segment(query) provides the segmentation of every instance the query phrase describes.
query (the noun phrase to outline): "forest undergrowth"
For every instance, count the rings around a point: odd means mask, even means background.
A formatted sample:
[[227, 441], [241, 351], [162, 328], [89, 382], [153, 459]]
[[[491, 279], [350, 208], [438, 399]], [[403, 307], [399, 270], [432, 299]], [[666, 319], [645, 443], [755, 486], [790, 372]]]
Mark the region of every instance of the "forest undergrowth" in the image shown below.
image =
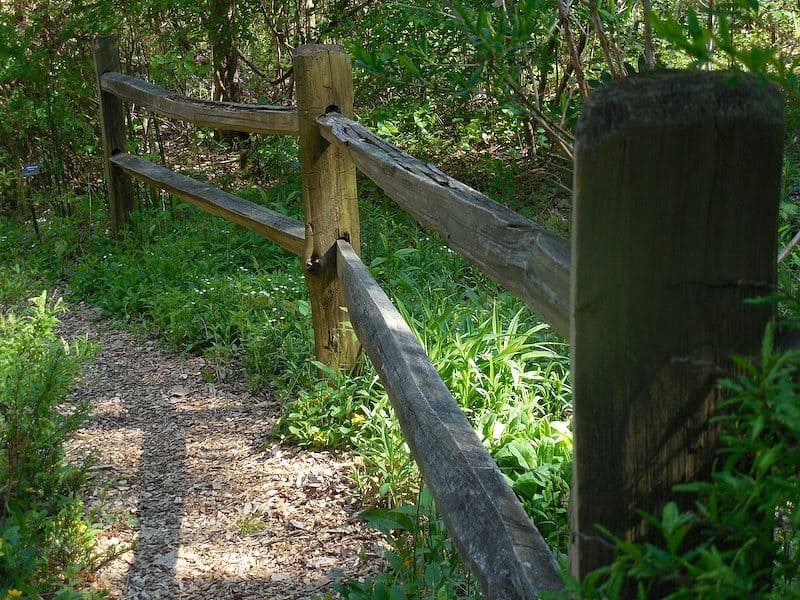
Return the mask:
[[[454, 578], [457, 559], [429, 500], [419, 501], [420, 480], [386, 395], [370, 364], [356, 377], [335, 373], [313, 360], [313, 334], [303, 278], [296, 258], [250, 233], [170, 199], [169, 210], [143, 205], [134, 213], [133, 226], [118, 243], [109, 238], [103, 208], [75, 198], [71, 218], [48, 215], [40, 225], [42, 240], [18, 222], [3, 219], [0, 244], [7, 268], [0, 277], [0, 292], [7, 302], [21, 301], [33, 286], [65, 282], [69, 296], [99, 306], [108, 318], [158, 333], [165, 344], [179, 352], [200, 352], [222, 368], [241, 368], [253, 388], [270, 387], [284, 399], [285, 414], [271, 436], [273, 441], [334, 450], [354, 450], [361, 458], [353, 473], [353, 482], [362, 494], [368, 517], [397, 523], [411, 535], [402, 545], [400, 564], [412, 557], [419, 579], [407, 584], [431, 589], [472, 587], [465, 574]], [[563, 553], [566, 549], [566, 502], [571, 468], [570, 405], [566, 344], [541, 323], [515, 297], [496, 286], [393, 207], [372, 185], [360, 182], [364, 260], [412, 326], [442, 376], [544, 534]], [[245, 197], [295, 217], [302, 210], [296, 174], [267, 191], [249, 188], [238, 191]], [[211, 382], [221, 370], [209, 368], [206, 375]], [[409, 506], [419, 506], [415, 519], [409, 516]], [[320, 381], [317, 370], [327, 373], [327, 380]]]
[[[97, 306], [115, 325], [146, 330], [177, 352], [203, 354], [211, 366], [202, 374], [210, 383], [233, 370], [256, 390], [268, 388], [281, 399], [285, 410], [269, 441], [358, 454], [351, 479], [364, 498], [364, 516], [388, 543], [385, 572], [367, 581], [340, 581], [336, 592], [349, 599], [479, 597], [476, 583], [462, 567], [408, 451], [386, 394], [370, 364], [357, 376], [336, 373], [314, 361], [310, 308], [298, 259], [253, 234], [202, 213], [178, 199], [139, 186], [131, 226], [117, 242], [109, 234], [96, 131], [86, 21], [94, 23], [91, 34], [121, 29], [147, 31], [122, 37], [125, 70], [198, 97], [212, 80], [213, 95], [233, 72], [218, 57], [251, 59], [279, 74], [274, 84], [246, 61], [235, 100], [290, 101], [289, 47], [317, 29], [320, 39], [344, 37], [355, 60], [358, 118], [385, 138], [559, 233], [569, 235], [571, 191], [570, 137], [584, 97], [599, 84], [661, 66], [743, 68], [780, 83], [787, 97], [787, 126], [778, 247], [786, 245], [800, 227], [800, 112], [796, 71], [800, 18], [786, 1], [760, 13], [758, 2], [738, 0], [708, 11], [684, 7], [644, 19], [656, 29], [647, 33], [634, 2], [604, 5], [588, 1], [563, 15], [563, 4], [530, 1], [515, 3], [435, 3], [435, 7], [376, 2], [362, 4], [358, 31], [346, 20], [326, 15], [314, 24], [280, 8], [274, 26], [242, 27], [267, 5], [241, 2], [235, 24], [221, 14], [197, 15], [195, 5], [138, 6], [121, 15], [103, 0], [55, 25], [46, 12], [29, 16], [12, 7], [0, 46], [0, 133], [11, 142], [0, 150], [0, 304], [6, 312], [24, 313], [28, 298], [58, 285], [69, 298]], [[572, 456], [569, 346], [514, 297], [483, 276], [398, 209], [368, 180], [359, 179], [363, 259], [399, 309], [562, 565], [568, 540], [567, 505]], [[726, 382], [743, 418], [730, 425], [725, 452], [740, 460], [721, 462], [711, 488], [695, 485], [698, 509], [688, 514], [671, 505], [652, 520], [665, 542], [636, 547], [618, 540], [619, 560], [606, 570], [569, 588], [575, 597], [615, 597], [622, 589], [675, 590], [676, 597], [744, 597], [797, 594], [797, 472], [791, 466], [797, 450], [797, 354], [776, 351], [768, 334], [760, 364], [741, 364], [745, 379]], [[130, 149], [290, 216], [301, 218], [298, 152], [294, 139], [251, 136], [224, 141], [212, 132], [160, 121], [143, 109], [126, 115]], [[798, 318], [800, 251], [794, 250], [779, 267], [779, 319]], [[722, 493], [760, 507], [757, 529], [746, 522], [749, 512], [737, 504], [716, 511]], [[23, 183], [15, 176], [18, 164], [34, 159], [44, 162], [43, 176]], [[692, 528], [712, 533], [697, 547], [682, 547]], [[758, 562], [729, 551], [732, 543], [759, 550]], [[9, 598], [26, 592], [15, 581], [2, 579], [0, 589]], [[30, 207], [37, 210], [38, 230], [32, 228]], [[744, 537], [724, 538], [735, 527]], [[65, 60], [48, 62], [57, 51]], [[397, 32], [383, 25], [397, 21]]]
[[[391, 592], [400, 597], [478, 597], [477, 584], [464, 572], [406, 447], [387, 397], [370, 364], [359, 376], [340, 375], [314, 361], [309, 303], [297, 258], [246, 231], [202, 213], [178, 200], [159, 196], [157, 205], [142, 191], [131, 229], [118, 242], [109, 238], [103, 206], [79, 197], [71, 198], [73, 213], [68, 217], [46, 212], [40, 224], [41, 238], [20, 219], [0, 218], [0, 296], [6, 305], [20, 305], [33, 289], [65, 284], [70, 298], [90, 302], [119, 324], [156, 332], [165, 345], [177, 351], [201, 353], [220, 368], [209, 368], [204, 376], [211, 382], [224, 370], [238, 369], [254, 389], [269, 387], [284, 400], [284, 415], [271, 435], [271, 441], [332, 450], [354, 450], [360, 457], [351, 477], [364, 498], [365, 518], [385, 536], [391, 547], [386, 556], [390, 570], [370, 581], [342, 581], [337, 589], [347, 598], [379, 598]], [[397, 209], [369, 182], [359, 181], [364, 260], [400, 309], [539, 529], [563, 562], [567, 544], [567, 500], [571, 471], [570, 397], [568, 346], [516, 299], [483, 276]], [[302, 205], [296, 176], [272, 172], [273, 187], [268, 191], [254, 186], [238, 190], [243, 197], [298, 218]], [[780, 238], [786, 244], [798, 225], [796, 144], [788, 144]], [[785, 298], [797, 298], [799, 260], [794, 252], [779, 270]], [[490, 188], [503, 189], [509, 178], [523, 175], [507, 166], [486, 183]], [[282, 142], [277, 148], [289, 163], [293, 148]], [[562, 210], [548, 213], [565, 229]], [[619, 568], [606, 585], [622, 585]], [[586, 594], [611, 589], [595, 582]], [[796, 315], [796, 304], [784, 302], [782, 306]], [[525, 209], [525, 198], [508, 200]]]

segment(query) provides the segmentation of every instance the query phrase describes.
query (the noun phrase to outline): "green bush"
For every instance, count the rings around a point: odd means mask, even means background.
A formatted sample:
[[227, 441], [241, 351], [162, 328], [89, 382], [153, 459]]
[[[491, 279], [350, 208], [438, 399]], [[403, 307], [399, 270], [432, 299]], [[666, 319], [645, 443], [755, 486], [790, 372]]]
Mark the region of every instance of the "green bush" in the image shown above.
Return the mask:
[[65, 397], [71, 388], [89, 349], [85, 342], [70, 346], [56, 338], [55, 329], [60, 303], [49, 307], [47, 297], [43, 292], [24, 316], [19, 317], [10, 312], [0, 318], [0, 597], [67, 598], [74, 596], [91, 563], [93, 532], [87, 524], [79, 491], [85, 482], [84, 469], [66, 463], [63, 442], [80, 426], [88, 411], [84, 402], [65, 403]]

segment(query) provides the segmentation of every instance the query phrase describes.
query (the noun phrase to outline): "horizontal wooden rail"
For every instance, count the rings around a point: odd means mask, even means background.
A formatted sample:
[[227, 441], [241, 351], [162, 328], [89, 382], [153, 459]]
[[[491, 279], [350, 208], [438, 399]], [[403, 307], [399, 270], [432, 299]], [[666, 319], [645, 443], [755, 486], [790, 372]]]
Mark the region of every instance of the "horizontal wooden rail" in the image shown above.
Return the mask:
[[116, 72], [106, 72], [100, 76], [101, 89], [118, 97], [148, 108], [162, 115], [187, 121], [200, 125], [220, 129], [259, 133], [290, 135], [299, 135], [298, 117], [296, 108], [198, 100], [173, 93], [161, 87], [143, 80]]
[[424, 350], [397, 310], [347, 242], [339, 240], [337, 244], [337, 271], [342, 283], [351, 323], [384, 383], [411, 451], [462, 558], [479, 580], [486, 597], [499, 599], [534, 598], [541, 592], [559, 590], [563, 586], [557, 565], [547, 545], [524, 511], [520, 503], [426, 355]]
[[354, 163], [406, 211], [427, 227], [442, 235], [449, 247], [464, 257], [483, 272], [517, 295], [564, 337], [569, 338], [570, 256], [569, 241], [554, 234], [444, 173], [434, 166], [419, 160], [398, 149], [357, 123], [337, 113], [330, 113], [318, 118], [322, 134], [329, 142], [347, 149]]
[[243, 199], [207, 184], [169, 170], [137, 156], [126, 153], [119, 153], [110, 157], [110, 162], [132, 176], [182, 198], [210, 213], [242, 226], [276, 243], [285, 249], [299, 256], [303, 253], [305, 243], [304, 224], [262, 206]]

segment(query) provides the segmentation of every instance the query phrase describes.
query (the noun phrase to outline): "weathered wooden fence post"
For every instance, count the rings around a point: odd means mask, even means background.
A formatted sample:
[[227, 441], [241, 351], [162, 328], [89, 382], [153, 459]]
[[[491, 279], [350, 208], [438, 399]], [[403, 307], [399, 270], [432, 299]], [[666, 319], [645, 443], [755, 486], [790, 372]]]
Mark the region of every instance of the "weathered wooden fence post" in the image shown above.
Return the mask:
[[674, 484], [708, 472], [717, 436], [708, 422], [716, 403], [715, 380], [729, 369], [730, 354], [756, 355], [771, 309], [765, 305], [744, 304], [745, 299], [771, 294], [775, 282], [776, 224], [781, 168], [783, 109], [778, 91], [747, 76], [704, 72], [673, 72], [632, 78], [596, 91], [587, 102], [577, 130], [572, 245], [571, 311], [575, 470], [573, 482], [571, 568], [580, 577], [611, 560], [614, 550], [602, 541], [595, 524], [601, 524], [622, 538], [640, 540], [649, 535], [636, 509], [659, 513]]
[[125, 151], [126, 136], [123, 106], [121, 100], [112, 94], [101, 90], [101, 76], [107, 72], [120, 72], [120, 63], [116, 36], [96, 37], [93, 43], [93, 50], [100, 111], [100, 123], [104, 152], [104, 166], [108, 191], [109, 209], [113, 235], [117, 236], [127, 222], [133, 206], [133, 197], [131, 179], [124, 171], [109, 162], [109, 158], [116, 153]]
[[304, 45], [295, 49], [293, 60], [296, 85], [296, 99], [299, 117], [301, 167], [306, 226], [306, 246], [303, 258], [303, 270], [309, 290], [315, 334], [317, 360], [337, 368], [349, 368], [355, 364], [360, 346], [351, 329], [344, 324], [349, 320], [343, 308], [345, 303], [337, 273], [335, 244], [338, 238], [347, 240], [356, 252], [360, 252], [360, 230], [357, 200], [355, 166], [346, 154], [321, 137], [316, 119], [333, 110], [352, 118], [353, 106], [352, 72], [349, 56], [340, 45]]

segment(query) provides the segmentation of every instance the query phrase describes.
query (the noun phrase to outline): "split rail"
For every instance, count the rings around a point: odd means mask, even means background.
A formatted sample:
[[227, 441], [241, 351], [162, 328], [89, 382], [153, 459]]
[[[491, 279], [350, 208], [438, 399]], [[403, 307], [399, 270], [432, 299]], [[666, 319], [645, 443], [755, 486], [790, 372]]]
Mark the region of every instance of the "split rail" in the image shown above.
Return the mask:
[[[487, 598], [531, 598], [563, 587], [556, 560], [402, 317], [360, 259], [356, 167], [376, 183], [403, 209], [441, 236], [449, 247], [520, 298], [571, 343], [574, 420], [574, 474], [571, 493], [570, 570], [579, 577], [610, 560], [613, 552], [597, 532], [597, 523], [623, 538], [640, 540], [649, 533], [635, 509], [658, 510], [674, 484], [702, 474], [713, 458], [716, 436], [708, 421], [717, 401], [716, 378], [729, 370], [728, 356], [756, 354], [771, 308], [743, 302], [771, 292], [776, 280], [775, 253], [783, 123], [782, 102], [776, 91], [747, 78], [707, 72], [662, 74], [626, 80], [596, 91], [587, 101], [577, 130], [572, 239], [564, 239], [395, 147], [354, 121], [351, 60], [340, 46], [308, 45], [294, 51], [297, 107], [269, 107], [193, 100], [121, 73], [115, 38], [105, 36], [94, 43], [111, 221], [115, 236], [125, 225], [133, 205], [131, 178], [142, 180], [253, 231], [301, 257], [312, 308], [317, 359], [338, 369], [354, 366], [362, 345], [385, 385], [408, 444], [463, 561], [477, 577]], [[297, 221], [126, 152], [123, 99], [171, 117], [214, 128], [299, 136], [305, 222]]]

